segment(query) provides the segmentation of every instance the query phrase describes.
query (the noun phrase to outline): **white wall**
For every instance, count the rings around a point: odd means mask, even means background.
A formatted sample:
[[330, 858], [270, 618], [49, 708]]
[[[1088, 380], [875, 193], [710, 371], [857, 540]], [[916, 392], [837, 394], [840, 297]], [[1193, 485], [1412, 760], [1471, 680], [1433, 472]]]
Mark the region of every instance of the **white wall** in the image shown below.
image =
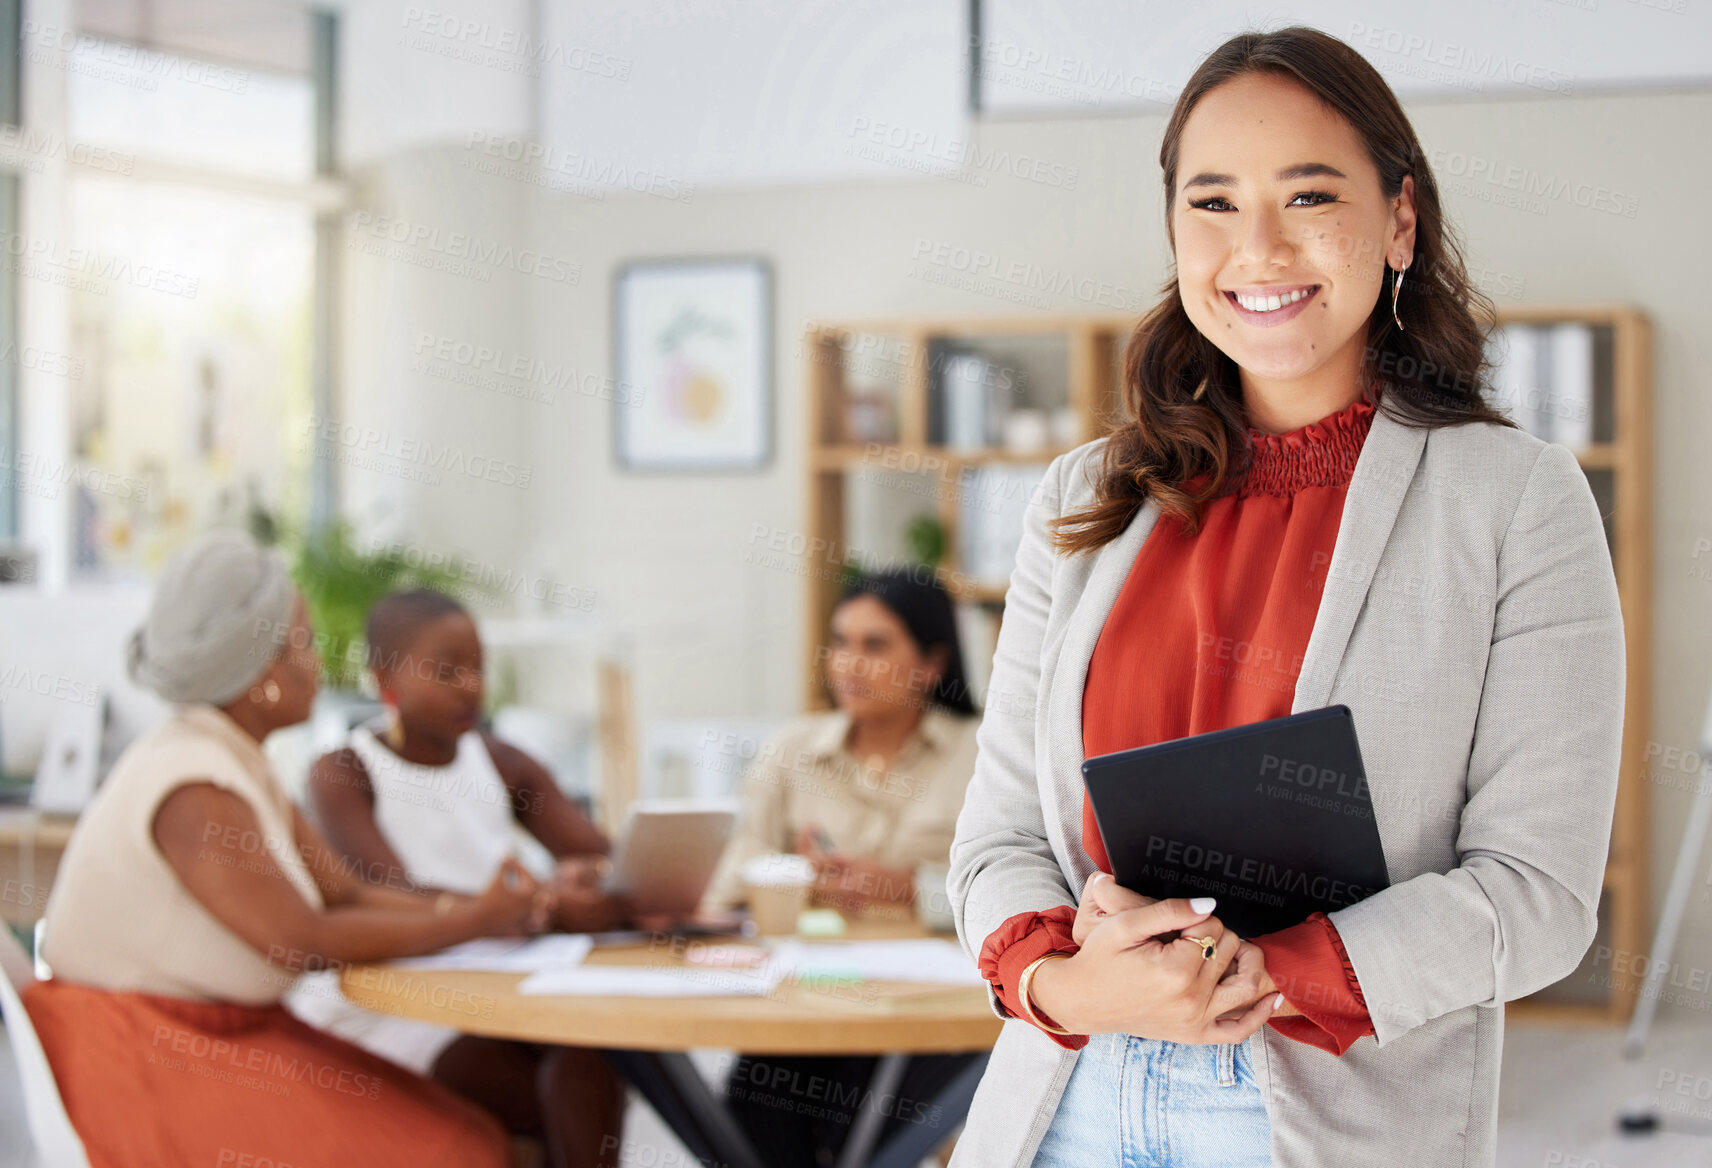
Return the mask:
[[1072, 5], [1048, 5], [1028, 0], [984, 0], [982, 63], [985, 109], [996, 110], [1121, 111], [1171, 101], [1204, 56], [1238, 31], [1307, 24], [1335, 34], [1363, 53], [1401, 97], [1486, 100], [1512, 95], [1585, 95], [1617, 88], [1705, 85], [1712, 77], [1704, 47], [1712, 35], [1712, 10], [1687, 0], [1568, 0], [1499, 4], [1484, 0], [1441, 0], [1433, 4], [1377, 4], [1369, 0], [1306, 0], [1283, 11], [1220, 5], [1180, 5], [1151, 0], [1088, 0]]
[[352, 166], [361, 167], [429, 143], [465, 140], [470, 132], [521, 135], [529, 133], [534, 98], [526, 46], [533, 35], [530, 0], [434, 0], [428, 3], [398, 3], [391, 0], [346, 0], [340, 7], [340, 155]]
[[587, 176], [622, 170], [669, 182], [722, 186], [818, 181], [873, 172], [875, 166], [848, 148], [853, 123], [885, 123], [948, 143], [960, 130], [966, 91], [966, 5], [958, 0], [752, 0], [741, 3], [638, 3], [634, 0], [581, 0], [542, 6], [541, 138], [559, 161]]
[[126, 651], [131, 633], [143, 621], [148, 599], [144, 589], [74, 589], [51, 595], [34, 589], [0, 588], [0, 629], [4, 630], [4, 652], [0, 659], [0, 769], [10, 774], [33, 774], [51, 725], [72, 705], [93, 705], [105, 696], [109, 704], [109, 748], [126, 743], [163, 716], [167, 708], [157, 697], [131, 683], [126, 672]]
[[345, 328], [340, 427], [317, 431], [319, 448], [336, 450], [345, 513], [373, 537], [418, 542], [430, 531], [457, 533], [457, 550], [484, 563], [519, 560], [535, 495], [527, 488], [534, 471], [530, 436], [536, 410], [514, 397], [482, 388], [481, 368], [472, 359], [434, 360], [434, 353], [449, 339], [478, 342], [497, 352], [524, 352], [530, 345], [527, 305], [539, 280], [520, 269], [537, 267], [530, 257], [523, 190], [515, 184], [474, 181], [452, 151], [411, 152], [357, 172], [352, 208], [345, 218]]

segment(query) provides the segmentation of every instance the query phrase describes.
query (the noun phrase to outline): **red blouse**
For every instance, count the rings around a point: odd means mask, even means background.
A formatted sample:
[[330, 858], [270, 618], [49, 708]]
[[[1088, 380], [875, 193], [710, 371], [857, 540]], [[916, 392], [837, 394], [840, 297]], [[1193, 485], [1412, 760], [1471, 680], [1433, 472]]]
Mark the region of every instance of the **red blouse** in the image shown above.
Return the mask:
[[[1249, 428], [1254, 460], [1236, 485], [1204, 505], [1201, 531], [1189, 537], [1177, 520], [1162, 515], [1139, 552], [1096, 645], [1085, 680], [1083, 714], [1084, 755], [1090, 757], [1287, 715], [1322, 592], [1351, 476], [1375, 407], [1364, 399], [1304, 427], [1276, 436]], [[1357, 979], [1332, 922], [1321, 912], [1297, 925], [1250, 939], [1264, 951], [1268, 972], [1299, 1015], [1269, 1021], [1281, 1034], [1338, 1055], [1373, 1029]], [[1071, 933], [1076, 909], [1062, 906], [1010, 917], [985, 941], [979, 966], [1008, 1010], [1023, 1017], [1014, 989], [1019, 972], [1045, 952], [1076, 952]], [[1084, 847], [1099, 870], [1110, 869], [1092, 808], [1084, 798]], [[1088, 1037], [1051, 1035], [1061, 1046], [1081, 1048]]]

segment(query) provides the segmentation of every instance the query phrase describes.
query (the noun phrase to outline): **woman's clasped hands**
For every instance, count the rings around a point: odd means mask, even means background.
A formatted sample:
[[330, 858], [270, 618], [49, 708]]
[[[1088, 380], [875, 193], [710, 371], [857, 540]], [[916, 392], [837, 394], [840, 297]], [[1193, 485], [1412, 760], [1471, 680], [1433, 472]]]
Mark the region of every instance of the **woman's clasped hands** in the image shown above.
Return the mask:
[[542, 885], [515, 857], [506, 857], [485, 889], [469, 899], [488, 936], [519, 933], [535, 934], [544, 930], [556, 903], [556, 894], [550, 885]]
[[[1086, 884], [1071, 935], [1081, 949], [1071, 957], [1045, 962], [1034, 974], [1030, 997], [1035, 1007], [1059, 1026], [1077, 1034], [1118, 1033], [1191, 1044], [1240, 1043], [1274, 1016], [1289, 1012], [1266, 972], [1261, 948], [1230, 933], [1212, 913], [1216, 903], [1212, 898], [1154, 900], [1122, 887], [1107, 873], [1095, 873]], [[1208, 938], [1216, 945], [1210, 959], [1192, 938]]]

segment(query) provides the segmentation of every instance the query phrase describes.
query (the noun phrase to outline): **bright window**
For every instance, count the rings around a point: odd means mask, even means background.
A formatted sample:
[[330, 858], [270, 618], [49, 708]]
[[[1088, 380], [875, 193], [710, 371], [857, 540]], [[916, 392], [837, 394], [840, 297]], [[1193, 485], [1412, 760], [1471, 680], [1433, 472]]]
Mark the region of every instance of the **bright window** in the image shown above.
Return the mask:
[[284, 75], [85, 37], [77, 41], [66, 59], [71, 137], [74, 141], [163, 162], [191, 165], [239, 174], [307, 182], [314, 173], [314, 91], [310, 77]]
[[81, 176], [70, 184], [72, 296], [72, 348], [84, 365], [73, 379], [75, 455], [94, 472], [81, 474], [73, 551], [75, 572], [110, 577], [149, 574], [187, 537], [217, 522], [242, 522], [255, 507], [301, 519], [308, 485], [308, 449], [288, 436], [305, 433], [310, 408], [314, 231], [312, 211], [297, 204], [178, 186]]
[[77, 473], [61, 476], [71, 531], [63, 549], [73, 579], [108, 581], [149, 578], [186, 539], [212, 526], [265, 520], [302, 524], [310, 508], [313, 450], [304, 440], [315, 397], [317, 272], [316, 216], [333, 213], [317, 160], [330, 127], [319, 115], [317, 77], [331, 59], [318, 51], [310, 10], [269, 0], [135, 2], [79, 0], [76, 31], [39, 30], [24, 37], [25, 66], [64, 79], [64, 137], [77, 151], [58, 183], [63, 216], [55, 238], [19, 276], [21, 297], [63, 298], [68, 326], [64, 386], [71, 413], [66, 458]]

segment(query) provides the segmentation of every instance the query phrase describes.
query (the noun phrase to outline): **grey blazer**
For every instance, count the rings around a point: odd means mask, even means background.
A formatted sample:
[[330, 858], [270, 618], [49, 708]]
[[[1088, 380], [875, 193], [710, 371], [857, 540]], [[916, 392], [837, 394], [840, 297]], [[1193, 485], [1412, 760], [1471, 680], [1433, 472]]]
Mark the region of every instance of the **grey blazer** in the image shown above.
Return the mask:
[[[1625, 684], [1624, 634], [1614, 574], [1596, 501], [1571, 451], [1487, 422], [1424, 431], [1376, 411], [1350, 483], [1324, 589], [1295, 689], [1292, 712], [1340, 703], [1353, 710], [1392, 887], [1330, 915], [1347, 949], [1376, 1029], [1338, 1058], [1264, 1028], [1248, 1041], [1272, 1126], [1272, 1158], [1279, 1168], [1449, 1167], [1493, 1164], [1504, 1003], [1569, 975], [1593, 941], [1617, 784]], [[1089, 502], [1102, 438], [1056, 458], [1029, 505], [999, 636], [974, 770], [952, 847], [949, 890], [961, 943], [970, 954], [1010, 915], [1074, 903], [1093, 866], [1082, 849], [1082, 699], [1094, 643], [1160, 510], [1149, 500], [1122, 535], [1093, 554], [1063, 557], [1050, 549], [1046, 520]], [[1024, 1168], [1031, 1162], [1078, 1056], [1009, 1014], [989, 991], [994, 1010], [1006, 1020], [952, 1161], [954, 1168]]]

